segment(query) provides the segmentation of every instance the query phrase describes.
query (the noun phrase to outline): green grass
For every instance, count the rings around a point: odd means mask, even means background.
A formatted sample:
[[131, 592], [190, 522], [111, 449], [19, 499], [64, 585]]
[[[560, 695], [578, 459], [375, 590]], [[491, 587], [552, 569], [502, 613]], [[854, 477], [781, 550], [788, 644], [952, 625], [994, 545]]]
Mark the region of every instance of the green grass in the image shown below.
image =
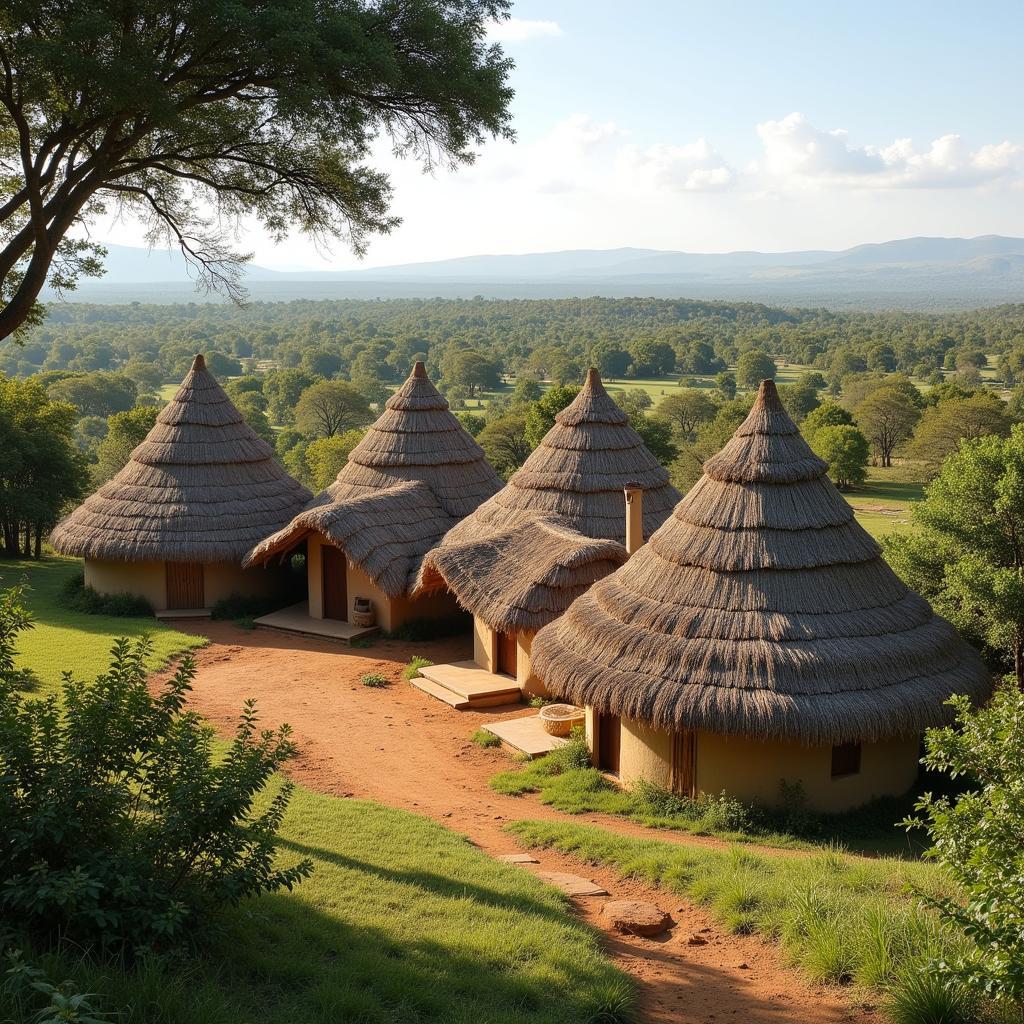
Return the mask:
[[123, 636], [136, 637], [144, 633], [151, 634], [154, 644], [152, 668], [159, 667], [176, 654], [202, 646], [206, 643], [205, 638], [180, 632], [150, 617], [128, 618], [77, 613], [63, 608], [59, 602], [61, 587], [82, 567], [79, 560], [48, 556], [40, 560], [0, 560], [0, 590], [19, 584], [27, 585], [26, 603], [36, 618], [36, 626], [19, 637], [17, 666], [32, 669], [39, 681], [39, 688], [33, 692], [44, 696], [59, 683], [63, 671], [71, 669], [76, 677], [90, 680], [108, 667], [110, 650], [116, 637]]
[[541, 802], [567, 814], [600, 813], [623, 816], [651, 828], [680, 831], [729, 841], [810, 850], [841, 844], [848, 849], [866, 853], [915, 858], [921, 854], [920, 842], [895, 824], [910, 813], [916, 798], [914, 793], [902, 798], [881, 798], [853, 811], [831, 815], [811, 812], [796, 799], [779, 809], [748, 806], [724, 795], [685, 799], [652, 784], [640, 783], [625, 790], [590, 765], [590, 755], [582, 740], [494, 776], [489, 783], [496, 792], [513, 797], [536, 792]]
[[[367, 1024], [563, 1024], [625, 1021], [633, 988], [601, 952], [596, 934], [570, 916], [567, 899], [525, 871], [493, 861], [462, 837], [423, 817], [371, 803], [323, 796], [298, 788], [282, 828], [282, 863], [311, 857], [315, 873], [292, 892], [251, 900], [211, 921], [198, 938], [200, 947], [182, 961], [144, 963], [137, 969], [65, 958], [43, 958], [42, 964], [56, 980], [72, 977], [99, 1010], [118, 1013], [119, 1024], [221, 1024], [228, 1021], [267, 1024], [319, 1024], [328, 1020]], [[0, 1019], [8, 1018], [0, 995]]]
[[501, 742], [500, 738], [486, 729], [481, 728], [474, 731], [470, 738], [470, 741], [483, 748], [496, 748], [501, 746]]
[[[907, 532], [912, 529], [912, 506], [923, 498], [924, 486], [921, 468], [913, 463], [888, 468], [872, 467], [868, 469], [868, 477], [863, 485], [844, 494], [847, 501], [856, 509], [856, 520], [874, 537], [879, 540], [887, 534]], [[891, 511], [876, 511], [880, 507]]]
[[[940, 867], [932, 863], [860, 858], [826, 850], [813, 855], [759, 855], [739, 847], [717, 850], [621, 836], [595, 827], [554, 822], [520, 821], [506, 827], [518, 840], [533, 848], [552, 848], [588, 863], [609, 866], [625, 877], [642, 879], [707, 907], [723, 926], [734, 933], [757, 933], [779, 943], [788, 961], [819, 983], [857, 983], [895, 1000], [931, 958], [952, 953], [957, 940], [941, 929], [932, 914], [922, 908], [915, 893], [952, 894], [952, 884]], [[969, 998], [961, 994], [952, 1012], [938, 1020], [948, 1023], [975, 1020]], [[911, 1011], [935, 994], [930, 989], [909, 1002]]]

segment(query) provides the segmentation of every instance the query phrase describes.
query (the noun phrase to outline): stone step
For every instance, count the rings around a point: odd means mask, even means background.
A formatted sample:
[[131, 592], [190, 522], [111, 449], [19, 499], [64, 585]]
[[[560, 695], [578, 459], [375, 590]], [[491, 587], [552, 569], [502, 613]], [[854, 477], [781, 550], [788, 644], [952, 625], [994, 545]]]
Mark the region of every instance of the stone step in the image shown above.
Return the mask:
[[471, 707], [468, 699], [457, 694], [445, 687], [421, 675], [411, 680], [412, 684], [420, 690], [446, 703], [459, 710]]
[[471, 707], [475, 708], [496, 707], [520, 702], [521, 691], [515, 679], [510, 676], [491, 673], [469, 661], [455, 663], [426, 666], [420, 669], [420, 678], [412, 680], [417, 686], [423, 679], [451, 694], [451, 698], [439, 694], [436, 689], [420, 686], [424, 691], [436, 696], [457, 708]]

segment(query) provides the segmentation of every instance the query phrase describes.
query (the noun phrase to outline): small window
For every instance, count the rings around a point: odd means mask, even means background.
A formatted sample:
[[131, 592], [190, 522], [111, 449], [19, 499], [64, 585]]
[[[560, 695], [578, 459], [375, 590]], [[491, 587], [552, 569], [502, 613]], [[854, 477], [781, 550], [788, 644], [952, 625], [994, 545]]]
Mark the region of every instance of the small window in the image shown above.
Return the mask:
[[832, 747], [831, 768], [831, 776], [835, 778], [858, 774], [861, 768], [861, 743], [836, 744]]

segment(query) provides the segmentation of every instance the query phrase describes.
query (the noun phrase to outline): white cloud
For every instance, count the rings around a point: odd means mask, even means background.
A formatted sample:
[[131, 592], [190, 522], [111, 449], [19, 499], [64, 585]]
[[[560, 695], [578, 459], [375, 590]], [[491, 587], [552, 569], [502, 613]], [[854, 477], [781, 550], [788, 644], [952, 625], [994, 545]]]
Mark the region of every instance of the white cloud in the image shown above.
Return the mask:
[[558, 37], [565, 34], [557, 21], [534, 19], [523, 19], [512, 17], [507, 19], [490, 21], [487, 30], [488, 38], [496, 42], [509, 43], [516, 43], [528, 41], [535, 38], [552, 37]]
[[721, 154], [702, 137], [687, 145], [659, 143], [645, 148], [629, 145], [622, 148], [618, 155], [618, 171], [622, 176], [638, 185], [660, 191], [665, 190], [676, 192], [717, 191], [730, 187], [735, 182], [735, 173]]
[[932, 142], [927, 149], [918, 149], [910, 138], [899, 139], [887, 146], [851, 146], [845, 130], [823, 130], [816, 127], [801, 113], [795, 112], [779, 120], [769, 120], [756, 126], [763, 147], [764, 159], [757, 169], [782, 183], [803, 186], [858, 188], [948, 188], [976, 186], [1003, 179], [1018, 178], [1024, 173], [1024, 147], [1008, 142], [985, 145], [973, 152], [957, 134], [947, 134]]

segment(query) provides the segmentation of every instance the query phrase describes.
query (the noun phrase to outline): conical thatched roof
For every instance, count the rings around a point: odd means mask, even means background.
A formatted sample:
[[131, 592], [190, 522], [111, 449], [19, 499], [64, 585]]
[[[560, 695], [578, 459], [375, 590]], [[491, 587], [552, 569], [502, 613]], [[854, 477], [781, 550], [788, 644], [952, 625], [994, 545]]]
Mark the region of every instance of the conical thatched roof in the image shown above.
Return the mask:
[[627, 414], [608, 395], [595, 368], [590, 370], [580, 394], [556, 416], [556, 423], [506, 486], [459, 524], [425, 560], [417, 584], [423, 591], [447, 584], [461, 604], [495, 628], [507, 631], [540, 628], [563, 612], [575, 598], [626, 560], [624, 487], [628, 484], [643, 488], [644, 533], [651, 533], [663, 524], [681, 495], [668, 481], [668, 475], [630, 425]]
[[915, 732], [948, 719], [943, 703], [953, 692], [984, 698], [991, 686], [978, 654], [920, 597], [907, 589], [883, 560], [876, 542], [854, 521], [852, 510], [825, 475], [827, 467], [810, 449], [781, 404], [773, 382], [764, 381], [752, 411], [723, 450], [705, 464], [705, 473], [666, 523], [631, 560], [576, 601], [561, 619], [540, 631], [533, 644], [533, 668], [555, 695], [657, 725], [808, 742], [842, 742]]
[[313, 531], [342, 548], [391, 597], [408, 593], [424, 555], [464, 516], [501, 488], [501, 481], [472, 437], [463, 427], [429, 379], [422, 362], [417, 362], [409, 378], [386, 402], [385, 410], [354, 449], [335, 482], [285, 527], [255, 546], [243, 562], [246, 566], [266, 561], [276, 553], [288, 551]]
[[207, 368], [202, 355], [197, 355], [188, 374], [144, 441], [134, 449], [126, 466], [57, 526], [49, 538], [55, 550], [64, 554], [121, 561], [161, 560], [211, 562], [239, 562], [255, 541], [287, 522], [312, 496], [277, 463], [272, 448], [251, 429]]

